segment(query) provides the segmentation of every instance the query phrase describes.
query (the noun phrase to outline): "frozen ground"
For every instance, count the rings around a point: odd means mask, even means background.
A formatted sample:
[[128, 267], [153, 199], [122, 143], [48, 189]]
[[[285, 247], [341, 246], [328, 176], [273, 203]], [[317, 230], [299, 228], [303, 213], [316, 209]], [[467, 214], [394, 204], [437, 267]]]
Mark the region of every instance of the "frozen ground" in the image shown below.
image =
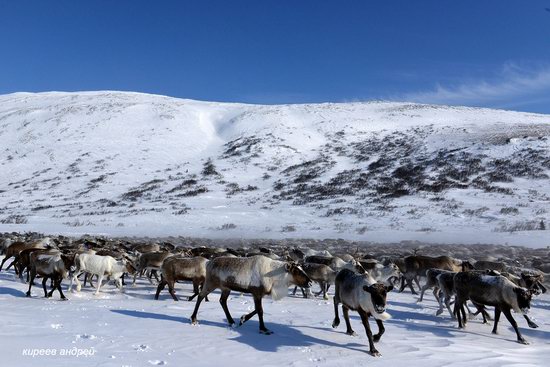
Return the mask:
[[[70, 301], [59, 301], [57, 294], [51, 300], [43, 299], [40, 287], [33, 288], [33, 298], [25, 298], [26, 285], [14, 279], [13, 273], [3, 271], [0, 275], [0, 298], [2, 307], [0, 352], [3, 366], [148, 366], [152, 365], [191, 366], [372, 366], [546, 366], [550, 357], [550, 296], [544, 295], [534, 301], [531, 315], [541, 327], [530, 330], [521, 316], [515, 315], [522, 332], [531, 344], [526, 346], [515, 343], [515, 334], [506, 320], [500, 320], [500, 335], [491, 335], [491, 328], [477, 320], [470, 321], [465, 331], [460, 331], [448, 315], [434, 316], [436, 305], [430, 293], [421, 305], [410, 293], [390, 293], [388, 310], [394, 317], [386, 323], [386, 332], [378, 346], [382, 358], [368, 356], [367, 340], [357, 315], [352, 312], [352, 324], [359, 336], [351, 337], [344, 334], [344, 324], [334, 331], [331, 327], [333, 312], [331, 300], [298, 298], [290, 296], [277, 302], [264, 298], [266, 325], [276, 333], [270, 336], [259, 335], [257, 319], [252, 319], [242, 327], [230, 328], [225, 325], [223, 312], [218, 302], [218, 294], [212, 294], [211, 302], [202, 304], [199, 316], [200, 326], [192, 326], [189, 321], [195, 302], [174, 302], [165, 291], [158, 302], [153, 299], [155, 287], [141, 280], [135, 288], [129, 287], [121, 294], [111, 285], [106, 286], [102, 294], [94, 296], [88, 287], [79, 294], [68, 294]], [[251, 298], [233, 293], [229, 301], [229, 307], [234, 317], [249, 312], [253, 306]], [[56, 356], [24, 356], [25, 350], [56, 350]], [[91, 357], [59, 355], [66, 350], [83, 353], [94, 353]], [[190, 285], [180, 284], [176, 289], [180, 296], [190, 294]]]

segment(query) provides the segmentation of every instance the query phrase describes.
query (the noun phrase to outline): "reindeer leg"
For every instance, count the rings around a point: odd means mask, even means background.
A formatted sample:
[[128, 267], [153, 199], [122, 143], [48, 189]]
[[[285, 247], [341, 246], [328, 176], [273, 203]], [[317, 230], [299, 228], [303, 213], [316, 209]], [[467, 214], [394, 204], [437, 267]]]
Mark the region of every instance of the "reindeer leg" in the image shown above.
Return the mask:
[[538, 328], [538, 325], [532, 321], [529, 317], [530, 316], [523, 314], [525, 315], [523, 315], [528, 324], [529, 327], [532, 328]]
[[0, 264], [0, 271], [1, 271], [4, 264], [10, 257], [5, 257]]
[[[205, 302], [209, 302], [208, 296], [206, 294], [205, 298]], [[202, 289], [204, 288], [204, 281], [200, 288], [200, 289], [202, 293]]]
[[[188, 296], [188, 301], [192, 301], [199, 293], [199, 282], [194, 280], [193, 281], [193, 293], [189, 298]], [[207, 296], [205, 300], [206, 301], [208, 301]], [[173, 287], [172, 285], [172, 289], [173, 291]]]
[[158, 277], [157, 270], [152, 270], [152, 274], [155, 278], [157, 282], [157, 283], [161, 281], [159, 279]]
[[340, 302], [339, 296], [337, 291], [336, 293], [333, 300], [334, 302], [334, 310], [335, 316], [332, 325], [333, 328], [337, 328], [339, 326], [340, 322], [338, 311], [338, 306]]
[[203, 284], [203, 288], [202, 288], [200, 293], [199, 293], [193, 313], [191, 316], [191, 322], [193, 325], [198, 324], [197, 316], [200, 305], [202, 301], [206, 298], [208, 294], [214, 290], [215, 288], [208, 289], [210, 288], [205, 285], [207, 284]]
[[34, 282], [34, 280], [36, 276], [36, 272], [31, 269], [31, 278], [29, 283], [29, 287], [27, 292], [26, 295], [27, 297], [31, 297], [31, 289]]
[[229, 326], [233, 326], [235, 323], [229, 311], [227, 304], [227, 300], [230, 294], [230, 290], [228, 289], [226, 290], [222, 290], [221, 296], [219, 301], [226, 316]]
[[293, 291], [292, 294], [294, 296], [296, 294], [298, 286], [295, 286]]
[[494, 334], [498, 334], [497, 330], [498, 324], [500, 317], [501, 311], [500, 307], [497, 306], [496, 305], [495, 310], [494, 324], [492, 332]]
[[241, 316], [239, 324], [239, 326], [243, 325], [244, 323], [257, 314], [257, 310], [256, 309], [254, 310], [248, 314]]
[[62, 280], [61, 276], [60, 278], [59, 276], [57, 283], [57, 289], [59, 292], [60, 296], [62, 300], [67, 300], [67, 299], [63, 293], [61, 286]]
[[152, 277], [154, 270], [149, 270], [148, 273], [147, 277], [150, 284], [153, 284]]
[[96, 295], [98, 295], [102, 284], [103, 278], [105, 276], [101, 275], [100, 275], [97, 282], [97, 288], [95, 294]]
[[414, 280], [416, 284], [419, 289], [421, 288], [419, 281], [420, 277], [418, 276], [416, 276], [412, 279]]
[[349, 317], [349, 309], [347, 306], [343, 305], [342, 306], [343, 315], [346, 325], [346, 334], [351, 336], [355, 336], [358, 334], [352, 329]]
[[42, 281], [43, 291], [44, 289], [45, 298], [49, 298], [47, 290], [46, 283], [48, 279], [48, 277], [46, 276], [44, 276]]
[[274, 333], [265, 327], [263, 317], [262, 296], [254, 296], [255, 309], [257, 312], [259, 320], [259, 327], [260, 333], [267, 335], [270, 335]]
[[429, 285], [427, 282], [423, 287], [419, 288], [421, 289], [420, 297], [417, 302], [422, 302], [424, 294], [427, 289], [429, 289]]
[[58, 282], [58, 278], [57, 276], [53, 276], [52, 275], [51, 280], [53, 283], [53, 288], [52, 286], [49, 292], [47, 297], [49, 298], [53, 296], [53, 291], [57, 289]]
[[315, 296], [318, 297], [323, 293], [325, 287], [324, 286], [324, 282], [320, 281], [322, 282], [319, 282], [320, 289], [319, 292], [315, 293]]
[[404, 290], [406, 286], [406, 282], [405, 282], [406, 280], [404, 276], [401, 276], [401, 285], [398, 292], [400, 293]]
[[458, 324], [459, 329], [462, 329], [463, 327], [461, 315], [461, 310], [462, 306], [460, 301], [456, 300], [455, 301], [453, 315], [457, 318]]
[[376, 322], [379, 330], [378, 334], [375, 334], [373, 337], [374, 342], [378, 342], [385, 331], [385, 328], [382, 320], [375, 319]]
[[158, 300], [160, 292], [164, 289], [167, 284], [167, 281], [164, 279], [162, 279], [162, 280], [159, 284], [157, 288], [157, 290], [155, 296], [155, 300]]
[[518, 326], [510, 311], [510, 309], [503, 309], [502, 311], [514, 329], [516, 333], [517, 337], [517, 342], [523, 344], [529, 344], [523, 337], [520, 332], [518, 328]]
[[135, 285], [137, 277], [140, 272], [141, 271], [136, 270], [134, 273], [132, 285], [132, 287], [135, 287]]
[[358, 310], [360, 317], [361, 315], [362, 322], [365, 328], [366, 333], [368, 338], [370, 351], [369, 349], [369, 351], [371, 355], [376, 356], [380, 356], [380, 354], [376, 348], [375, 349], [373, 337], [368, 320], [368, 315], [364, 310], [360, 309]]

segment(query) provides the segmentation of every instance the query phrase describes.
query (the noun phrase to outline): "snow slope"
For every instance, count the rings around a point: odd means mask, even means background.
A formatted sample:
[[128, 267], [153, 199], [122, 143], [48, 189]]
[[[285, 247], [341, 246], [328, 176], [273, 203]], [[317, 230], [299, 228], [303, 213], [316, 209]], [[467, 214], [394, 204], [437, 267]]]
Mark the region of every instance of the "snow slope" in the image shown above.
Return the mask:
[[[265, 324], [276, 333], [270, 336], [259, 335], [256, 317], [241, 327], [227, 328], [217, 293], [211, 295], [211, 301], [202, 305], [199, 314], [200, 326], [191, 326], [189, 319], [195, 303], [186, 301], [174, 302], [165, 290], [159, 301], [154, 301], [154, 287], [140, 280], [135, 288], [127, 288], [122, 294], [111, 285], [107, 285], [99, 296], [94, 296], [92, 288], [84, 288], [80, 294], [68, 294], [70, 301], [60, 301], [56, 292], [53, 299], [45, 299], [39, 286], [33, 288], [33, 298], [24, 297], [27, 285], [15, 280], [11, 271], [0, 273], [0, 301], [2, 305], [2, 321], [0, 351], [3, 366], [86, 366], [144, 366], [157, 365], [180, 366], [325, 366], [484, 366], [544, 366], [550, 358], [550, 323], [548, 316], [550, 297], [545, 294], [533, 302], [532, 317], [539, 325], [539, 329], [529, 329], [521, 316], [515, 315], [523, 335], [531, 344], [526, 346], [516, 343], [515, 333], [504, 317], [499, 324], [499, 335], [491, 335], [492, 326], [483, 325], [480, 320], [471, 320], [464, 331], [459, 330], [446, 313], [439, 317], [435, 317], [436, 303], [429, 291], [422, 305], [415, 302], [416, 298], [409, 293], [390, 292], [388, 310], [394, 317], [385, 323], [386, 332], [377, 346], [383, 357], [377, 358], [368, 355], [368, 341], [357, 314], [350, 312], [352, 325], [359, 336], [346, 336], [344, 324], [334, 331], [331, 326], [333, 315], [332, 300], [306, 299], [290, 296], [274, 303], [269, 297], [264, 299]], [[254, 307], [251, 297], [233, 293], [227, 303], [234, 317], [247, 313]], [[179, 284], [176, 288], [179, 296], [190, 294], [191, 286]], [[41, 351], [50, 355], [35, 355]]]
[[505, 243], [536, 246], [550, 246], [548, 231], [539, 227], [549, 228], [550, 194], [550, 116], [488, 109], [383, 102], [268, 106], [203, 102], [127, 92], [97, 92], [20, 94], [0, 95], [0, 230], [35, 230], [51, 233], [104, 233], [112, 235], [183, 235], [217, 237], [286, 237], [341, 238], [377, 241], [415, 240], [475, 243]]

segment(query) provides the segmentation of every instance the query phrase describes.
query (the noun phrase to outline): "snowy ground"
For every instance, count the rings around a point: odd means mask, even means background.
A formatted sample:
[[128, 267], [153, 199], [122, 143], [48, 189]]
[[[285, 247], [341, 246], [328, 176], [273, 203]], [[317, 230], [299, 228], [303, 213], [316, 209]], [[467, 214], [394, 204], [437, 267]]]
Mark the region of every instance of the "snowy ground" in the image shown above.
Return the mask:
[[287, 105], [252, 105], [204, 102], [137, 93], [100, 91], [72, 93], [18, 93], [0, 96], [0, 225], [0, 231], [41, 231], [45, 233], [90, 233], [114, 236], [178, 236], [248, 238], [344, 238], [350, 240], [385, 242], [412, 240], [445, 243], [498, 243], [535, 247], [548, 246], [550, 224], [550, 116], [499, 110], [389, 102]]
[[[434, 316], [436, 305], [430, 293], [420, 305], [410, 293], [390, 293], [388, 310], [394, 316], [386, 325], [386, 333], [377, 347], [382, 354], [380, 359], [367, 354], [368, 344], [358, 316], [352, 313], [352, 323], [359, 337], [345, 336], [343, 322], [337, 330], [330, 328], [333, 317], [332, 300], [298, 298], [290, 296], [277, 302], [264, 298], [266, 325], [276, 333], [270, 336], [259, 335], [256, 318], [239, 328], [227, 328], [217, 294], [212, 294], [211, 302], [202, 304], [199, 314], [200, 326], [191, 326], [189, 319], [195, 302], [174, 302], [165, 291], [158, 302], [153, 299], [155, 287], [141, 280], [136, 287], [129, 287], [122, 294], [109, 284], [101, 295], [95, 297], [89, 287], [78, 294], [68, 294], [70, 301], [59, 301], [58, 295], [49, 300], [42, 297], [42, 290], [38, 287], [33, 288], [33, 298], [25, 298], [26, 285], [16, 280], [11, 271], [0, 273], [0, 298], [2, 306], [0, 355], [5, 366], [57, 366], [61, 364], [75, 366], [137, 366], [160, 365], [183, 366], [248, 366], [254, 365], [277, 366], [355, 366], [367, 364], [373, 366], [543, 366], [550, 359], [550, 296], [544, 295], [535, 300], [532, 310], [533, 319], [541, 326], [537, 329], [529, 329], [520, 315], [515, 315], [522, 332], [531, 344], [526, 346], [515, 343], [515, 334], [506, 320], [500, 320], [500, 335], [491, 335], [491, 327], [473, 319], [464, 331], [460, 331], [448, 315]], [[254, 305], [250, 297], [231, 294], [229, 307], [234, 317], [249, 312]], [[180, 284], [177, 289], [180, 296], [190, 294], [190, 285]], [[65, 353], [94, 353], [90, 356], [59, 355]], [[30, 356], [41, 351], [56, 355]]]

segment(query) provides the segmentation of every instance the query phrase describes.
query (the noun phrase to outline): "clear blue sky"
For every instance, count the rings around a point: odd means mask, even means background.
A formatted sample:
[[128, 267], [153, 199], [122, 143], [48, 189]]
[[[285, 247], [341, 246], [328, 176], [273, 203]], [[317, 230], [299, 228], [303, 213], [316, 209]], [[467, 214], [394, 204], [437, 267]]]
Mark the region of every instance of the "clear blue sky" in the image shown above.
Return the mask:
[[257, 103], [287, 103], [384, 99], [486, 106], [550, 113], [550, 10], [550, 0], [521, 0], [341, 1], [243, 1], [239, 0], [207, 1], [82, 1], [50, 1], [0, 0], [0, 93], [27, 91], [130, 90], [203, 100], [234, 101]]

